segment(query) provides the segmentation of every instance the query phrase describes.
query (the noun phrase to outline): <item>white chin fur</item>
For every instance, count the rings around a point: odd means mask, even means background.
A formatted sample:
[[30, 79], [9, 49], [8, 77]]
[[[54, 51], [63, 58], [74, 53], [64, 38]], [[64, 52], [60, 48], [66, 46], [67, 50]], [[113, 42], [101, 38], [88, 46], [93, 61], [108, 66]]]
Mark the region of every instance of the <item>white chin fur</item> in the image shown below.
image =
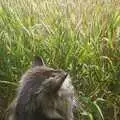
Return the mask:
[[74, 91], [73, 84], [72, 86], [70, 75], [68, 75], [65, 80], [62, 86], [62, 88], [72, 90]]
[[74, 88], [71, 82], [71, 80], [70, 75], [68, 75], [62, 85], [60, 89], [58, 94], [60, 95], [58, 96], [65, 96], [63, 97], [67, 96], [65, 97], [69, 96], [73, 96], [74, 94]]

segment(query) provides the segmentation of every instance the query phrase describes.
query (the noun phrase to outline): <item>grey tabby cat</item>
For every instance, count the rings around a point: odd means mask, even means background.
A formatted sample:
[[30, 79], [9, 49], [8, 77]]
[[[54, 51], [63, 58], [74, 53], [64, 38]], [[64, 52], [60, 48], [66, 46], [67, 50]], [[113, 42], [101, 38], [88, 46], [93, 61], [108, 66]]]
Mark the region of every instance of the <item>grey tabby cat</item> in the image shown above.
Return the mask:
[[43, 61], [42, 58], [38, 57], [37, 56], [33, 62], [32, 67], [22, 76], [16, 97], [8, 108], [7, 111], [6, 116], [6, 120], [73, 120], [73, 116], [74, 98], [74, 89], [71, 83], [70, 76], [65, 72], [61, 70], [57, 70], [46, 66]]

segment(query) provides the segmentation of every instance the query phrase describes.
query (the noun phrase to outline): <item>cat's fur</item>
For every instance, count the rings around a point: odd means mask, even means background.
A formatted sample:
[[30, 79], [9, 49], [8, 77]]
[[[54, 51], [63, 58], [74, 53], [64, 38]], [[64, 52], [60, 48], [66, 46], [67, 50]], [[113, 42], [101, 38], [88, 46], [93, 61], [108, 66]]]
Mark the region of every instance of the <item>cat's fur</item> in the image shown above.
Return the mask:
[[43, 61], [40, 57], [36, 57], [34, 61], [33, 62], [32, 67], [22, 76], [16, 97], [8, 108], [6, 115], [6, 120], [73, 120], [73, 112], [74, 100], [73, 102], [74, 96], [74, 89], [71, 83], [71, 81], [69, 75], [65, 72], [61, 70], [57, 70], [46, 66]]

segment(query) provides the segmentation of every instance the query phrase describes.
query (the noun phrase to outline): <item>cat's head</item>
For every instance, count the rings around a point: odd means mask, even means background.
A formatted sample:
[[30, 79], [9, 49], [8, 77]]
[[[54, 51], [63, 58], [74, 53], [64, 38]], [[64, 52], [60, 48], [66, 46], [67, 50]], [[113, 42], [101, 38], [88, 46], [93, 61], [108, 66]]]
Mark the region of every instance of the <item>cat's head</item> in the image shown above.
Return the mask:
[[[73, 120], [73, 116], [74, 98], [74, 90], [69, 74], [62, 70], [49, 67], [46, 65], [41, 57], [35, 57], [35, 59], [32, 64], [32, 68], [24, 75], [22, 79], [22, 84], [23, 82], [24, 86], [30, 83], [33, 84], [33, 89], [31, 90], [31, 94], [36, 94], [37, 98], [36, 97], [37, 104], [39, 111], [45, 115], [48, 120]], [[30, 89], [29, 92], [30, 94]]]

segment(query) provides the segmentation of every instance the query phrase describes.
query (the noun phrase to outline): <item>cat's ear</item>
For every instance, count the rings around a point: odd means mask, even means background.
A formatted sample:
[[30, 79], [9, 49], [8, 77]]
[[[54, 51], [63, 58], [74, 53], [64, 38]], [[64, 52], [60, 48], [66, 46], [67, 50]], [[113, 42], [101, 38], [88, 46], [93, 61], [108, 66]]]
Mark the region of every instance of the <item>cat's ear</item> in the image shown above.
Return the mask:
[[33, 62], [32, 63], [32, 67], [38, 66], [42, 66], [45, 65], [43, 60], [42, 57], [36, 56], [35, 55]]

